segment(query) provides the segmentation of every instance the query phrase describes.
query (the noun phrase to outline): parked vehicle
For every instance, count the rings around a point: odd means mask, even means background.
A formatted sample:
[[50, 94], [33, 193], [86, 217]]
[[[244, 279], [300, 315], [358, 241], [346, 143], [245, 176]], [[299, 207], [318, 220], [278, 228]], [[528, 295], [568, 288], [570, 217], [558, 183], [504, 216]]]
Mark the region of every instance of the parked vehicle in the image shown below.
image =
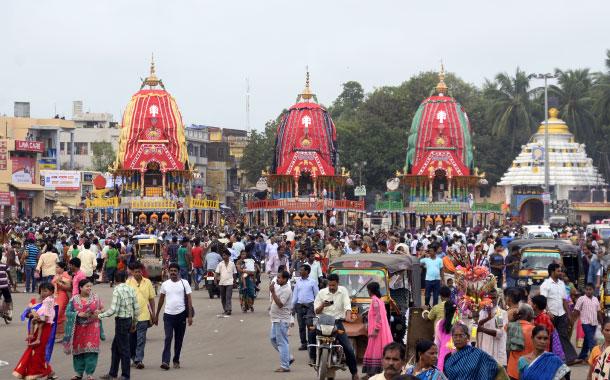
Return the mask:
[[161, 282], [168, 278], [166, 265], [164, 263], [163, 240], [154, 235], [137, 235], [133, 237], [135, 241], [133, 246], [135, 258], [142, 263], [143, 266], [148, 277], [154, 285], [156, 289]]
[[582, 261], [580, 257], [580, 251], [578, 247], [559, 240], [541, 240], [520, 247], [522, 250], [522, 255], [519, 273], [518, 286], [530, 286], [530, 291], [535, 291], [548, 276], [548, 265], [552, 262], [557, 262], [566, 268], [567, 274], [570, 281], [574, 283], [577, 288], [584, 289], [585, 276], [583, 269]]
[[314, 346], [316, 351], [314, 368], [316, 371], [318, 380], [324, 380], [328, 378], [335, 378], [335, 372], [337, 369], [344, 370], [346, 369], [345, 357], [343, 348], [337, 341], [337, 334], [345, 334], [344, 330], [338, 330], [337, 323], [343, 319], [336, 319], [332, 316], [326, 315], [320, 315], [313, 318], [312, 324], [316, 332], [316, 343], [309, 346]]

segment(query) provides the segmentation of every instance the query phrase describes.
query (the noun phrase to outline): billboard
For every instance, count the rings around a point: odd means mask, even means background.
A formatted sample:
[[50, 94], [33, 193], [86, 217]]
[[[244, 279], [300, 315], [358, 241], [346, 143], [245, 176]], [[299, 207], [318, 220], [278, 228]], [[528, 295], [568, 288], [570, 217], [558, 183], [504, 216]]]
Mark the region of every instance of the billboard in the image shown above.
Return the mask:
[[15, 140], [15, 150], [20, 151], [41, 152], [45, 151], [44, 150], [44, 144], [43, 142], [33, 141]]
[[45, 190], [58, 191], [80, 191], [80, 172], [76, 171], [48, 170], [43, 170], [42, 174], [44, 178], [44, 186]]
[[36, 162], [33, 158], [19, 157], [11, 157], [12, 169], [12, 184], [35, 184], [35, 170]]
[[[7, 191], [8, 192], [0, 192], [0, 206], [11, 206], [12, 202], [12, 198], [11, 193]], [[3, 212], [3, 207], [2, 210]]]

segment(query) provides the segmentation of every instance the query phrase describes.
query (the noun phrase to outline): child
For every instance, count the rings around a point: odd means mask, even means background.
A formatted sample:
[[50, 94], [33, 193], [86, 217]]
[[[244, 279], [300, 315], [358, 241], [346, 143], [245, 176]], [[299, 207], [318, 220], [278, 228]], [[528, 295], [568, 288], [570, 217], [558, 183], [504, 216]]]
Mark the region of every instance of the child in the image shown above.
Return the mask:
[[571, 325], [573, 325], [580, 316], [585, 336], [581, 352], [578, 358], [582, 361], [586, 360], [590, 350], [594, 348], [595, 344], [595, 334], [598, 323], [601, 323], [603, 318], [600, 305], [598, 299], [594, 297], [595, 287], [592, 283], [587, 283], [585, 287], [585, 297], [579, 297], [575, 305], [571, 320]]
[[[35, 347], [39, 345], [42, 332], [42, 325], [45, 323], [53, 324], [55, 316], [55, 309], [54, 311], [55, 303], [53, 294], [54, 292], [54, 287], [49, 283], [43, 283], [39, 288], [39, 290], [41, 305], [37, 310], [32, 310], [32, 315], [33, 317], [29, 335], [26, 341], [28, 341], [28, 346]], [[46, 284], [51, 286], [43, 286]]]
[[451, 294], [450, 299], [454, 302], [456, 302], [456, 289], [454, 286], [454, 284], [453, 279], [449, 278], [448, 280], [447, 278], [447, 288], [448, 286], [451, 291]]

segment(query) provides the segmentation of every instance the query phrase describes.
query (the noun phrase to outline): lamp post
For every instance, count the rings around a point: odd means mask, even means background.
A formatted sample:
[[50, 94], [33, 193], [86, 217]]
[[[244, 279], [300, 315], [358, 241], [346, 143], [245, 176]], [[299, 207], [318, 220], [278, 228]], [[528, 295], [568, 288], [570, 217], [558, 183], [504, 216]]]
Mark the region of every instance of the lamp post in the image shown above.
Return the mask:
[[359, 186], [363, 185], [362, 184], [362, 169], [367, 165], [367, 161], [361, 161], [363, 162], [358, 162], [354, 163], [354, 165], [359, 171]]
[[[548, 73], [544, 74], [534, 74], [532, 78], [539, 79], [544, 79], [544, 89], [545, 111], [545, 122], [544, 145], [544, 192], [548, 194], [547, 196], [550, 197], [549, 172], [549, 158], [548, 141], [549, 137], [548, 128], [548, 85], [547, 83], [548, 79], [556, 78], [558, 76]], [[544, 223], [548, 225], [549, 219], [549, 202], [544, 202], [543, 198], [544, 212]], [[544, 193], [543, 196], [544, 199]]]

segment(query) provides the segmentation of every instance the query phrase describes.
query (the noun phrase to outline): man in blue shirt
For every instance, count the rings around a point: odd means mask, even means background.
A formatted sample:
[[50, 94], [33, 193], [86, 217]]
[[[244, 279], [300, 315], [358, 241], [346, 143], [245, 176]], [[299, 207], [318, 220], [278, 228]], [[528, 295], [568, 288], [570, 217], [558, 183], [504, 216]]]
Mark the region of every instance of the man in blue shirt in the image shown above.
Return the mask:
[[27, 245], [25, 249], [26, 253], [25, 267], [26, 281], [26, 288], [25, 292], [30, 292], [30, 283], [31, 285], [31, 292], [36, 293], [37, 291], [36, 286], [37, 280], [35, 276], [38, 259], [40, 255], [40, 250], [35, 244], [34, 239], [29, 239]]
[[301, 345], [298, 349], [302, 351], [307, 350], [307, 341], [311, 344], [315, 344], [315, 332], [306, 335], [306, 331], [307, 325], [311, 324], [311, 320], [315, 315], [314, 307], [313, 303], [319, 291], [317, 279], [308, 278], [312, 268], [307, 263], [300, 266], [300, 274], [301, 278], [296, 282], [293, 292], [292, 305], [292, 310], [294, 314], [296, 312], [299, 328], [299, 332]]
[[266, 243], [265, 243], [262, 235], [259, 235], [255, 244], [254, 252], [254, 256], [255, 256], [258, 262], [259, 262], [264, 259], [266, 248]]
[[437, 252], [437, 246], [431, 243], [428, 250], [429, 256], [420, 260], [420, 264], [426, 268], [425, 283], [425, 305], [429, 306], [430, 296], [432, 293], [433, 297], [433, 302], [432, 307], [438, 303], [439, 291], [442, 283], [444, 285], [444, 265], [442, 260], [436, 256]]

